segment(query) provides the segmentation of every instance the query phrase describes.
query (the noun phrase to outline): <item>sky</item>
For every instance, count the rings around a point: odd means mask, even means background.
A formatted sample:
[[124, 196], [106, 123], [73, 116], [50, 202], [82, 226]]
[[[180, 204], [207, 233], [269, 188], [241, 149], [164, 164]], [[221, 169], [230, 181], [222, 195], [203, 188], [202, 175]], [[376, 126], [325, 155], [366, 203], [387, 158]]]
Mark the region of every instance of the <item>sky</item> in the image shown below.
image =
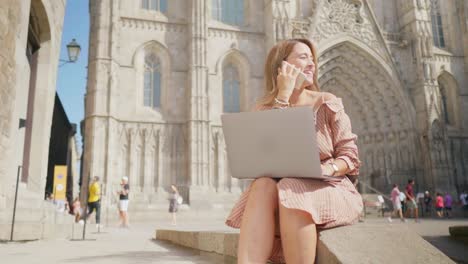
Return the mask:
[[79, 127], [80, 123], [84, 118], [84, 97], [86, 90], [89, 35], [89, 23], [88, 0], [67, 0], [64, 22], [60, 55], [60, 59], [68, 60], [68, 55], [66, 46], [74, 38], [81, 47], [81, 51], [78, 60], [74, 63], [68, 63], [58, 68], [57, 77], [57, 92], [65, 109], [67, 115], [70, 122], [77, 124], [77, 133], [76, 135], [79, 153], [81, 154], [82, 143], [82, 139]]

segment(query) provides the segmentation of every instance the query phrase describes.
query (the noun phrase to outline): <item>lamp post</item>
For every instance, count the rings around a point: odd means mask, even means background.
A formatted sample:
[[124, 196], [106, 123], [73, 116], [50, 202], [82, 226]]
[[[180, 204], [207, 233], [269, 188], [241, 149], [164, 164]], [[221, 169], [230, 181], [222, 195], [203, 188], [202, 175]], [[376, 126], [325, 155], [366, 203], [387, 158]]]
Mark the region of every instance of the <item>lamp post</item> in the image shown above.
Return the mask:
[[75, 63], [77, 60], [79, 56], [81, 49], [80, 45], [77, 43], [75, 39], [71, 39], [73, 40], [68, 44], [67, 45], [68, 60], [64, 60], [60, 59], [60, 62], [63, 62], [58, 66], [60, 67], [68, 63]]

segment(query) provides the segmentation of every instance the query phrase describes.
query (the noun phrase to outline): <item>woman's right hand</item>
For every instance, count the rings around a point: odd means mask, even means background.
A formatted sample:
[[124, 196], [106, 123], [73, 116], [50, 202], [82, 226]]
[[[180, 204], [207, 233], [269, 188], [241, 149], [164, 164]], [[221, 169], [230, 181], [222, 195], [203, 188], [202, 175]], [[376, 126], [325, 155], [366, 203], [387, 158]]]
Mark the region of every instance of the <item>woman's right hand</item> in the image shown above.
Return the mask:
[[296, 80], [300, 72], [300, 69], [293, 65], [283, 60], [281, 67], [282, 68], [278, 68], [277, 82], [278, 92], [277, 99], [285, 102], [289, 102], [289, 100], [294, 90]]

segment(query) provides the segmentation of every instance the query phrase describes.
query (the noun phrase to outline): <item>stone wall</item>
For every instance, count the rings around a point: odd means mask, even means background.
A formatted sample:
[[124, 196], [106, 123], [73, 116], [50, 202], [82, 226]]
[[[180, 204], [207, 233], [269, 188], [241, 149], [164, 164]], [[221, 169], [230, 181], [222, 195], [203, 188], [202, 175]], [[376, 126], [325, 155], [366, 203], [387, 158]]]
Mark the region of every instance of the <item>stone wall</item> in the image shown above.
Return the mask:
[[[11, 136], [12, 126], [16, 127], [17, 123], [12, 121], [14, 109], [15, 91], [16, 64], [15, 63], [16, 35], [19, 26], [21, 4], [17, 1], [13, 0], [6, 0], [7, 3], [0, 6], [0, 41], [3, 45], [0, 49], [0, 118], [0, 153], [3, 153], [0, 157], [0, 182], [4, 182], [6, 178], [8, 159], [10, 156]], [[2, 205], [1, 201], [4, 194], [4, 184], [0, 189], [0, 209]]]
[[[2, 231], [0, 239], [4, 239], [9, 228], [3, 228], [11, 223], [18, 167], [23, 166], [22, 172], [27, 176], [19, 183], [17, 219], [19, 228], [18, 232], [28, 233], [28, 225], [33, 221], [38, 225], [48, 225], [53, 226], [53, 218], [44, 219], [44, 191], [47, 173], [49, 142], [54, 102], [56, 80], [66, 0], [41, 0], [15, 1], [7, 0], [2, 2], [0, 9], [0, 40], [2, 44], [0, 48], [0, 121], [0, 174], [0, 224]], [[28, 40], [29, 24], [32, 24], [35, 32], [38, 49], [30, 58], [26, 54]], [[53, 228], [45, 231], [39, 231], [29, 234], [28, 239], [33, 239], [47, 236], [49, 231], [54, 232]], [[26, 119], [26, 127], [18, 128], [19, 119]], [[29, 155], [29, 159], [25, 158], [24, 149]]]

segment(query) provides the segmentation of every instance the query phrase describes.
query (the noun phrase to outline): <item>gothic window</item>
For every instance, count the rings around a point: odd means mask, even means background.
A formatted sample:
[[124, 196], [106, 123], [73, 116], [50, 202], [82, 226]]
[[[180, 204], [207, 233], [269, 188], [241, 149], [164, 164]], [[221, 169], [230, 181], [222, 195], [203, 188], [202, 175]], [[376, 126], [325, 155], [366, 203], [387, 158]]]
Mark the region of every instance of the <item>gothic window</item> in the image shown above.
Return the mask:
[[220, 21], [227, 24], [235, 25], [239, 26], [243, 24], [244, 16], [244, 0], [212, 0], [212, 15], [213, 19]]
[[223, 72], [223, 111], [227, 113], [231, 113], [240, 112], [240, 84], [238, 70], [233, 64], [229, 64], [224, 67]]
[[440, 95], [440, 121], [450, 126], [457, 127], [459, 123], [459, 114], [458, 89], [457, 81], [453, 77], [450, 73], [445, 72], [440, 76], [437, 79]]
[[145, 58], [144, 81], [144, 91], [143, 95], [144, 99], [144, 106], [155, 108], [160, 108], [161, 90], [161, 67], [160, 62], [157, 56], [150, 52]]
[[447, 92], [445, 88], [443, 83], [439, 83], [441, 98], [442, 113], [444, 120], [446, 124], [450, 124], [450, 121], [448, 107], [448, 101]]
[[440, 48], [444, 48], [445, 46], [445, 42], [443, 32], [443, 28], [440, 9], [440, 5], [439, 0], [431, 0], [431, 21], [432, 25], [433, 39], [434, 45]]
[[141, 7], [144, 9], [158, 11], [164, 13], [167, 11], [167, 0], [141, 0]]

